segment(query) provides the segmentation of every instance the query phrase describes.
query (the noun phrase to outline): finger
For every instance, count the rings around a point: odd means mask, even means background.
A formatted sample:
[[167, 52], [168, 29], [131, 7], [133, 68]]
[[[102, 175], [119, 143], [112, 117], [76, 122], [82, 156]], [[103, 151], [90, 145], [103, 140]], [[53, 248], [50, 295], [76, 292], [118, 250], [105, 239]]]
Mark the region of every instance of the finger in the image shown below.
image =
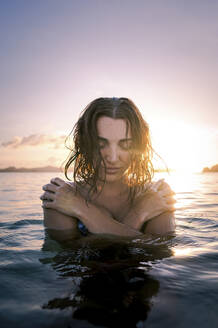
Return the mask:
[[71, 188], [72, 189], [76, 191], [77, 188], [79, 190], [80, 189], [78, 185], [77, 187], [76, 184], [70, 181], [65, 181], [65, 184]]
[[41, 200], [44, 201], [46, 199], [44, 195], [44, 192], [40, 197]]
[[51, 192], [47, 191], [44, 193], [46, 199], [51, 200], [53, 201], [55, 198], [55, 194]]
[[48, 191], [55, 193], [57, 190], [57, 186], [51, 183], [52, 184], [47, 184], [42, 187], [43, 190]]
[[65, 181], [57, 177], [51, 179], [51, 183], [52, 183], [58, 186], [62, 186], [65, 185]]
[[157, 192], [160, 187], [162, 184], [164, 180], [165, 179], [159, 179], [161, 180], [156, 181], [158, 182], [152, 183], [151, 188], [154, 192]]
[[170, 211], [175, 211], [175, 208], [173, 204], [168, 204], [167, 206], [166, 204], [166, 209]]
[[174, 191], [171, 188], [164, 180], [163, 178], [162, 183], [163, 184], [159, 185], [158, 195], [159, 194], [160, 196], [164, 196], [163, 197], [176, 195]]
[[172, 190], [169, 184], [164, 181], [161, 181], [163, 182], [159, 185], [159, 189], [160, 191], [165, 190]]
[[52, 201], [48, 199], [44, 196], [42, 196], [39, 198], [43, 201], [41, 202], [46, 201], [50, 201], [50, 202]]
[[177, 201], [173, 198], [167, 198], [166, 201], [166, 203], [171, 204], [175, 204]]
[[42, 200], [47, 200], [52, 201], [56, 198], [55, 197], [54, 193], [48, 192], [47, 191], [43, 193], [40, 198]]
[[166, 183], [164, 179], [161, 179], [157, 181], [155, 185], [157, 189], [158, 189], [165, 185]]
[[45, 201], [43, 201], [42, 208], [46, 209], [49, 208], [53, 208], [53, 202]]
[[[164, 194], [161, 196], [162, 200], [166, 201], [164, 202], [175, 203], [176, 201], [176, 199], [174, 197], [175, 194], [174, 193], [172, 194]], [[160, 193], [157, 194], [160, 195]]]
[[162, 202], [162, 211], [175, 211], [175, 209], [174, 204], [169, 203], [165, 202]]
[[159, 180], [160, 182], [159, 186], [162, 188], [168, 187], [169, 188], [170, 188], [169, 184], [163, 179]]
[[159, 192], [157, 193], [162, 197], [171, 196], [175, 195], [175, 192], [170, 189], [172, 188], [166, 188], [162, 190], [157, 191]]

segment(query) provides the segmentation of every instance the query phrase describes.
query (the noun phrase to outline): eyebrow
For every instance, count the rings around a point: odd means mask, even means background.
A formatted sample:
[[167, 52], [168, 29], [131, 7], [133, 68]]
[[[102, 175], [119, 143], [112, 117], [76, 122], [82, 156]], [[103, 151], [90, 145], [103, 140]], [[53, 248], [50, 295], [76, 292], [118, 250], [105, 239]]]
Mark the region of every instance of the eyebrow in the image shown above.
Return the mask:
[[[125, 139], [121, 139], [118, 141], [132, 141], [132, 138], [123, 138]], [[97, 136], [98, 139], [103, 141], [107, 141], [109, 140], [100, 136]]]

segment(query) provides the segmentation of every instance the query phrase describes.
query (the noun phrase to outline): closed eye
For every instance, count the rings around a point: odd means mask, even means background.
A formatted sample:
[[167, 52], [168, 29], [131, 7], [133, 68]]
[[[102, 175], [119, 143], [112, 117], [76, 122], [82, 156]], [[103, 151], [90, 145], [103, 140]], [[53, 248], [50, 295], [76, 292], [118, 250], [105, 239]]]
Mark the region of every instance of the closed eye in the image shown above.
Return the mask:
[[121, 148], [124, 150], [128, 150], [132, 149], [133, 143], [132, 144], [132, 139], [124, 139], [126, 140], [121, 140], [119, 143]]
[[98, 145], [100, 149], [104, 148], [107, 144], [107, 140], [103, 138], [99, 137], [98, 138]]
[[[127, 151], [128, 150], [132, 149], [133, 144], [132, 139], [121, 139], [118, 144], [120, 148]], [[108, 145], [108, 140], [104, 138], [100, 137], [98, 137], [98, 145], [100, 149], [102, 149]]]

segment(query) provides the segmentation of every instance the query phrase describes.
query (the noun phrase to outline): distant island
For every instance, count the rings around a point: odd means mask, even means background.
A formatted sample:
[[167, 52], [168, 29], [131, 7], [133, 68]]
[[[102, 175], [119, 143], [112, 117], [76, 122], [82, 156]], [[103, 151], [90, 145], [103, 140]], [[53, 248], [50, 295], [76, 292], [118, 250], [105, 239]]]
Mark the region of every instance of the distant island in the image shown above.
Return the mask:
[[218, 172], [218, 164], [215, 165], [210, 168], [206, 167], [205, 167], [202, 172], [204, 173], [211, 172]]
[[56, 167], [52, 166], [39, 167], [33, 168], [24, 168], [26, 167], [17, 168], [13, 166], [11, 166], [6, 168], [0, 169], [0, 172], [61, 172], [61, 168]]
[[[11, 166], [9, 167], [0, 169], [0, 173], [15, 172], [52, 172], [63, 173], [64, 170], [59, 167], [49, 166], [42, 167], [28, 168], [23, 167], [19, 168], [13, 167], [15, 166]], [[162, 169], [155, 169], [155, 172], [167, 172], [172, 170]], [[70, 168], [69, 171], [72, 171], [72, 168]]]

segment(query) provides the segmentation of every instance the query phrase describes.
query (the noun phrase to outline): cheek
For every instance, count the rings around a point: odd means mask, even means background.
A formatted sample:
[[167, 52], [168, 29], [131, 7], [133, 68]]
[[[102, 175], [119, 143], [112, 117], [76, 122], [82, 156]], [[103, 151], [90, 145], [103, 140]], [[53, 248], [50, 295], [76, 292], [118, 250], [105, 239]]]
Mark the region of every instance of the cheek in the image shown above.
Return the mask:
[[104, 149], [100, 149], [100, 154], [103, 159], [105, 157], [105, 153], [106, 153]]
[[131, 159], [131, 154], [127, 152], [123, 152], [125, 153], [122, 153], [121, 157], [122, 161], [128, 165], [130, 165]]

